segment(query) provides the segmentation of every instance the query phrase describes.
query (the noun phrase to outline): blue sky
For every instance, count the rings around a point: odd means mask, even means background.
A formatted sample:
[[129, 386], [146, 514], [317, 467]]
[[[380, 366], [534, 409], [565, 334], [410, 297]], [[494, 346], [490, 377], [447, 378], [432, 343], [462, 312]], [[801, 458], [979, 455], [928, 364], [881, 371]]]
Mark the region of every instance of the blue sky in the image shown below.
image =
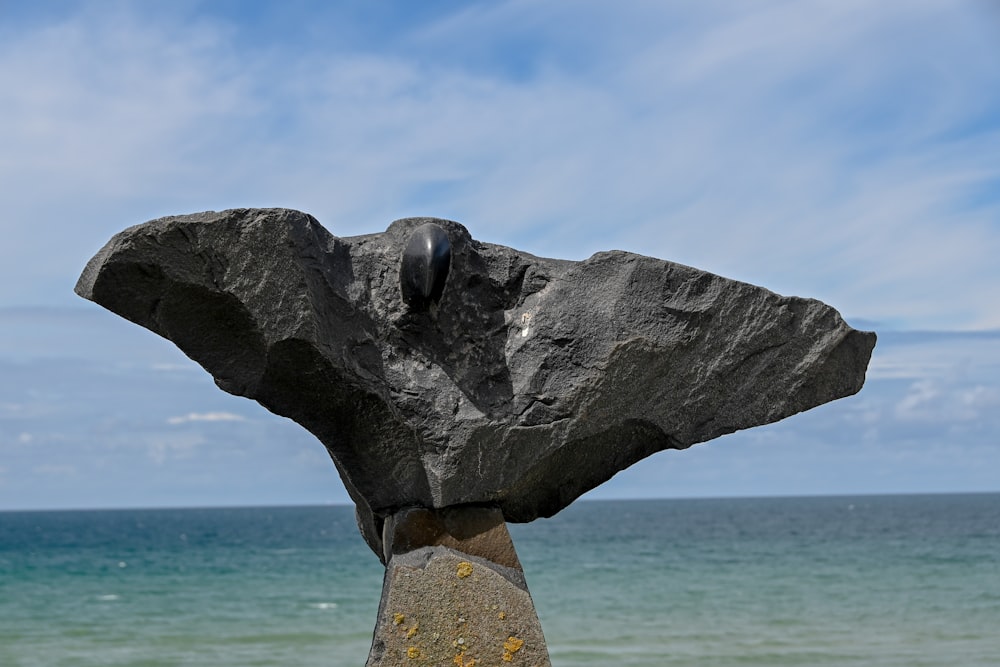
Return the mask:
[[882, 337], [863, 393], [778, 424], [646, 460], [594, 492], [599, 497], [1000, 490], [1000, 9], [986, 1], [792, 2], [176, 2], [0, 3], [0, 508], [340, 502], [347, 498], [321, 446], [297, 426], [216, 389], [206, 374], [166, 343], [71, 294], [85, 261], [118, 230], [163, 215], [249, 206], [285, 206], [310, 212], [338, 236], [381, 231], [397, 217], [428, 214], [462, 221], [479, 240], [508, 244], [538, 255], [577, 259], [614, 247], [677, 261], [791, 294], [820, 298]]

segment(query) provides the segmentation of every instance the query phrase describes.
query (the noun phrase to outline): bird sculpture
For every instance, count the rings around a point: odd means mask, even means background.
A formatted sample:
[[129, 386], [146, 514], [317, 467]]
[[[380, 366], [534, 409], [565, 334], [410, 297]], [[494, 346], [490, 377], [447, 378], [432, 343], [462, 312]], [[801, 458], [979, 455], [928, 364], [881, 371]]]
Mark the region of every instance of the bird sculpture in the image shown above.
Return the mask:
[[741, 429], [767, 424], [861, 390], [876, 335], [851, 329], [834, 309], [816, 300], [785, 296], [680, 264], [619, 251], [601, 252], [581, 262], [541, 258], [512, 248], [476, 241], [462, 224], [430, 217], [396, 220], [382, 233], [340, 238], [307, 214], [289, 209], [238, 209], [161, 218], [121, 231], [88, 263], [75, 289], [78, 294], [170, 340], [212, 375], [219, 387], [300, 423], [325, 446], [355, 504], [361, 535], [388, 569], [369, 665], [549, 663], [546, 648], [506, 524], [552, 516], [583, 494], [639, 460], [662, 450], [686, 448]]

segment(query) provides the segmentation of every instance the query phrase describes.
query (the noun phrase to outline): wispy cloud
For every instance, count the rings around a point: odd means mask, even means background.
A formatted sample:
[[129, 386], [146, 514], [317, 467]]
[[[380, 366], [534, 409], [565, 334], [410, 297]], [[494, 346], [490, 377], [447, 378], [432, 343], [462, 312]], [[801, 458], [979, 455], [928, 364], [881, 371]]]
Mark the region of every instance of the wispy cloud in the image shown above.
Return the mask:
[[196, 367], [192, 364], [166, 363], [156, 363], [149, 366], [153, 371], [170, 373], [175, 372], [186, 372], [196, 370]]
[[[900, 399], [895, 408], [896, 418], [904, 421], [929, 422], [944, 424], [986, 419], [995, 414], [1000, 414], [1000, 388], [995, 385], [972, 384], [926, 379], [911, 383], [906, 394]], [[989, 420], [1000, 426], [1000, 419], [993, 418]]]
[[902, 332], [888, 331], [882, 333], [872, 359], [867, 376], [869, 380], [909, 380], [913, 382], [928, 380], [949, 382], [970, 383], [982, 382], [993, 383], [1000, 374], [1000, 331], [990, 331], [965, 333], [943, 332]]
[[208, 412], [206, 413], [191, 413], [181, 416], [171, 417], [167, 419], [167, 424], [176, 425], [194, 422], [232, 422], [245, 421], [244, 416], [226, 412]]

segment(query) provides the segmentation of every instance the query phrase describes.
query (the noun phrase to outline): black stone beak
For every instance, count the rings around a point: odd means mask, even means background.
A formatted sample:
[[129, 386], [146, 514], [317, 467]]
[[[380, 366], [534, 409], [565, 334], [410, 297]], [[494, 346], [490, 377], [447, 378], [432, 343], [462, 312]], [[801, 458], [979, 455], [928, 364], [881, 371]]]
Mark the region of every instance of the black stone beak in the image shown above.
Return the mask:
[[416, 228], [411, 234], [402, 255], [400, 266], [400, 286], [403, 300], [413, 311], [423, 311], [428, 309], [431, 304], [439, 301], [443, 292], [450, 267], [451, 253], [451, 244], [447, 234], [439, 225], [427, 223]]

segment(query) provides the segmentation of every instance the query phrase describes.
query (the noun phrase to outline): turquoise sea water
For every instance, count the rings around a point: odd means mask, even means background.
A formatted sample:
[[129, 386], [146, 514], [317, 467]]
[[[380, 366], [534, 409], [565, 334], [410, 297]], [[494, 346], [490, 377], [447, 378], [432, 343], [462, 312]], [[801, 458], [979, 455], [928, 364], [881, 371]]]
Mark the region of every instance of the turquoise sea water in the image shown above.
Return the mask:
[[[592, 665], [651, 666], [995, 666], [1000, 664], [1000, 494], [866, 497], [579, 502], [552, 519], [511, 527], [556, 667]], [[362, 666], [366, 658], [380, 594], [382, 568], [358, 536], [350, 507], [0, 513], [0, 665], [7, 666]]]

